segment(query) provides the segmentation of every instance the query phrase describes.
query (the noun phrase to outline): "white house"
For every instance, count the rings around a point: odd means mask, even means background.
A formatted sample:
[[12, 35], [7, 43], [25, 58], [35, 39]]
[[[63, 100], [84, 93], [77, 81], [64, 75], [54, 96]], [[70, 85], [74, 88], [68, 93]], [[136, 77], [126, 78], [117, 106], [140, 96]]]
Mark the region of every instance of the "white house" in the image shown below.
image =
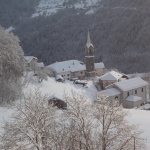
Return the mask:
[[107, 99], [111, 100], [118, 99], [119, 101], [123, 106], [123, 107], [127, 108], [140, 107], [140, 106], [143, 102], [147, 102], [147, 89], [148, 83], [144, 81], [144, 80], [139, 77], [138, 77], [127, 80], [121, 81], [122, 82], [117, 82], [113, 84], [113, 88], [102, 91], [101, 92], [101, 93], [105, 93], [109, 95], [109, 98]]
[[[73, 78], [77, 78], [81, 80], [85, 79], [85, 74], [86, 68], [84, 63], [80, 61], [76, 60], [70, 60], [66, 61], [58, 62], [52, 64], [46, 67], [48, 68], [54, 72], [56, 76], [57, 75], [61, 75], [64, 79], [68, 79], [69, 80]], [[95, 63], [95, 70], [97, 75], [102, 75], [103, 73], [105, 68], [103, 63]]]
[[122, 80], [127, 78], [123, 78], [124, 76], [124, 75], [119, 73], [115, 71], [111, 71], [105, 74], [100, 77], [99, 78], [99, 83], [102, 88], [103, 89], [104, 89], [108, 86], [113, 84], [114, 83], [122, 81]]
[[147, 89], [148, 83], [139, 77], [135, 77], [137, 78], [133, 78], [125, 81], [119, 82], [114, 84], [114, 87], [120, 91], [121, 93], [120, 101], [126, 109], [127, 108], [139, 107], [142, 103], [147, 101]]
[[105, 68], [104, 63], [100, 62], [101, 63], [95, 63], [95, 68], [96, 76], [100, 76], [104, 74], [105, 70]]
[[84, 70], [85, 72], [85, 66], [83, 62], [76, 60], [70, 60], [66, 61], [58, 62], [52, 64], [46, 67], [48, 68], [54, 72], [56, 76], [57, 75], [60, 75], [65, 79], [71, 80], [69, 79], [74, 78], [84, 79], [85, 74]]

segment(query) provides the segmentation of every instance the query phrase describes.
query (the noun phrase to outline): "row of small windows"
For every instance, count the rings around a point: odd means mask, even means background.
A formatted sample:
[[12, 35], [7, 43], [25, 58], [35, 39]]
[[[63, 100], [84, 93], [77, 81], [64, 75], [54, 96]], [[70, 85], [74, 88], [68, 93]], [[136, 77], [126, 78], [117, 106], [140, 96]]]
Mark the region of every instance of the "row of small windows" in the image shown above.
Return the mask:
[[[144, 89], [142, 87], [141, 92], [144, 92]], [[135, 90], [135, 94], [137, 94], [137, 90]], [[130, 95], [128, 91], [128, 97]]]
[[[68, 74], [66, 75], [61, 75], [62, 77], [67, 76], [71, 76]], [[75, 76], [75, 73], [73, 73], [73, 76]], [[83, 72], [80, 73], [83, 74]]]
[[69, 76], [71, 75], [68, 74], [66, 75], [61, 75], [62, 77]]

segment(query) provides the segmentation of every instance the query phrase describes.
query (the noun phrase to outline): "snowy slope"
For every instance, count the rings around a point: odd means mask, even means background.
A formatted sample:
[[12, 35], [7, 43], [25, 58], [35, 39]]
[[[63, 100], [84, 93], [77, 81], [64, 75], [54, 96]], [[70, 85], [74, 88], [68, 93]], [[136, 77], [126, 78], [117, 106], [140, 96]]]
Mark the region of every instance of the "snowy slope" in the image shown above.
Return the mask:
[[69, 1], [64, 0], [50, 0], [44, 1], [46, 0], [40, 0], [40, 1], [35, 13], [31, 16], [34, 17], [36, 17], [40, 15], [44, 15], [49, 16], [54, 14], [58, 12], [59, 10], [64, 9], [73, 8], [73, 7], [77, 9], [86, 9], [90, 8], [91, 10], [85, 14], [89, 14], [94, 13], [94, 9], [92, 7], [92, 9], [89, 7], [93, 6], [97, 6], [97, 3], [101, 0], [88, 0], [82, 1], [78, 3], [72, 4], [74, 5], [69, 5], [68, 3], [64, 3]]
[[57, 94], [63, 98], [64, 92], [68, 94], [71, 93], [72, 90], [78, 93], [83, 93], [87, 97], [89, 101], [92, 101], [93, 95], [97, 90], [96, 89], [94, 85], [91, 81], [88, 81], [88, 85], [87, 83], [88, 88], [84, 87], [81, 85], [77, 84], [73, 84], [73, 82], [71, 81], [66, 80], [64, 83], [58, 82], [56, 82], [54, 78], [48, 78], [48, 80], [47, 81], [43, 81], [43, 82], [39, 84], [33, 77], [28, 86], [29, 87], [26, 87], [24, 91], [25, 91], [25, 93], [31, 90], [34, 90], [36, 88], [40, 88], [40, 91], [42, 91], [42, 93], [51, 95], [55, 94], [56, 96]]
[[[45, 94], [50, 94], [50, 95], [54, 94], [58, 95], [57, 94], [63, 98], [63, 95], [64, 91], [67, 91], [67, 93], [70, 93], [72, 89], [73, 90], [76, 92], [80, 93], [83, 92], [90, 102], [92, 101], [92, 95], [95, 91], [96, 93], [96, 88], [94, 86], [92, 82], [88, 82], [88, 86], [89, 88], [82, 87], [82, 85], [77, 85], [70, 81], [66, 81], [65, 83], [56, 82], [54, 78], [48, 78], [48, 81], [43, 81], [42, 83], [38, 84], [35, 78], [31, 78], [29, 84], [26, 85], [28, 85], [24, 90], [25, 93], [35, 89], [36, 88], [40, 88], [41, 91]], [[147, 143], [146, 141], [147, 149], [148, 150], [150, 150], [150, 111], [142, 110], [136, 110], [133, 109], [129, 110], [129, 111], [131, 115], [126, 119], [132, 124], [138, 124], [140, 125], [140, 129], [144, 131], [143, 132], [141, 138], [146, 139], [147, 137]], [[15, 111], [12, 109], [11, 109], [0, 107], [0, 124], [1, 126], [4, 122], [4, 120], [2, 119], [9, 120], [9, 116]]]

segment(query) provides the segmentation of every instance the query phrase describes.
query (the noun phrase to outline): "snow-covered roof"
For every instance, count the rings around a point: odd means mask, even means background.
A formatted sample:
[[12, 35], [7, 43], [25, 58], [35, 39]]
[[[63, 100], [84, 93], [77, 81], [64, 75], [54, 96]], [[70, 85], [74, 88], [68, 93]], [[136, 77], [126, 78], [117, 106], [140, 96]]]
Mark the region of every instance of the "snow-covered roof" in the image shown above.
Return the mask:
[[105, 68], [104, 64], [101, 62], [99, 63], [95, 63], [95, 69], [98, 68]]
[[73, 72], [86, 70], [84, 63], [80, 61], [76, 60], [70, 60], [66, 61], [58, 62], [52, 64], [48, 66], [47, 67], [52, 69], [56, 71], [57, 73], [66, 72]]
[[101, 80], [112, 80], [110, 81], [115, 80], [116, 81], [122, 77], [122, 74], [119, 73], [114, 71], [110, 71], [112, 72], [109, 72], [105, 74], [100, 77]]
[[48, 99], [50, 100], [54, 98], [58, 99], [63, 100], [63, 96], [62, 96], [58, 94], [55, 94], [51, 95]]
[[126, 100], [129, 101], [137, 101], [142, 100], [142, 98], [134, 95], [131, 95], [127, 97]]
[[24, 57], [28, 64], [29, 63], [32, 61], [32, 59], [36, 59], [37, 61], [37, 58], [33, 56], [24, 56]]
[[108, 94], [110, 96], [115, 96], [121, 94], [120, 91], [115, 88], [109, 88], [111, 89], [104, 90], [99, 93], [104, 94]]
[[144, 80], [139, 77], [135, 77], [137, 78], [134, 78], [120, 82], [116, 83], [113, 84], [115, 85], [119, 88], [124, 91], [128, 91], [134, 89], [135, 89], [149, 85], [148, 84], [148, 83], [144, 81]]
[[39, 62], [41, 63], [37, 63], [38, 67], [43, 68], [45, 67], [43, 62]]

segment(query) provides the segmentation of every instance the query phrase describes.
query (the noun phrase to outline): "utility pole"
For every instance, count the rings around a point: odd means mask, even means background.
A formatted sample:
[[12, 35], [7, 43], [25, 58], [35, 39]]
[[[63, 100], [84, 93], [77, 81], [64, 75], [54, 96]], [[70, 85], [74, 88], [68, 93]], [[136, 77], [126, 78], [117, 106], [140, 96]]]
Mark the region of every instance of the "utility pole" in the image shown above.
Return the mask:
[[143, 141], [147, 141], [147, 137], [146, 139], [140, 138], [133, 136], [134, 140], [134, 150], [136, 150], [136, 139], [143, 140]]

